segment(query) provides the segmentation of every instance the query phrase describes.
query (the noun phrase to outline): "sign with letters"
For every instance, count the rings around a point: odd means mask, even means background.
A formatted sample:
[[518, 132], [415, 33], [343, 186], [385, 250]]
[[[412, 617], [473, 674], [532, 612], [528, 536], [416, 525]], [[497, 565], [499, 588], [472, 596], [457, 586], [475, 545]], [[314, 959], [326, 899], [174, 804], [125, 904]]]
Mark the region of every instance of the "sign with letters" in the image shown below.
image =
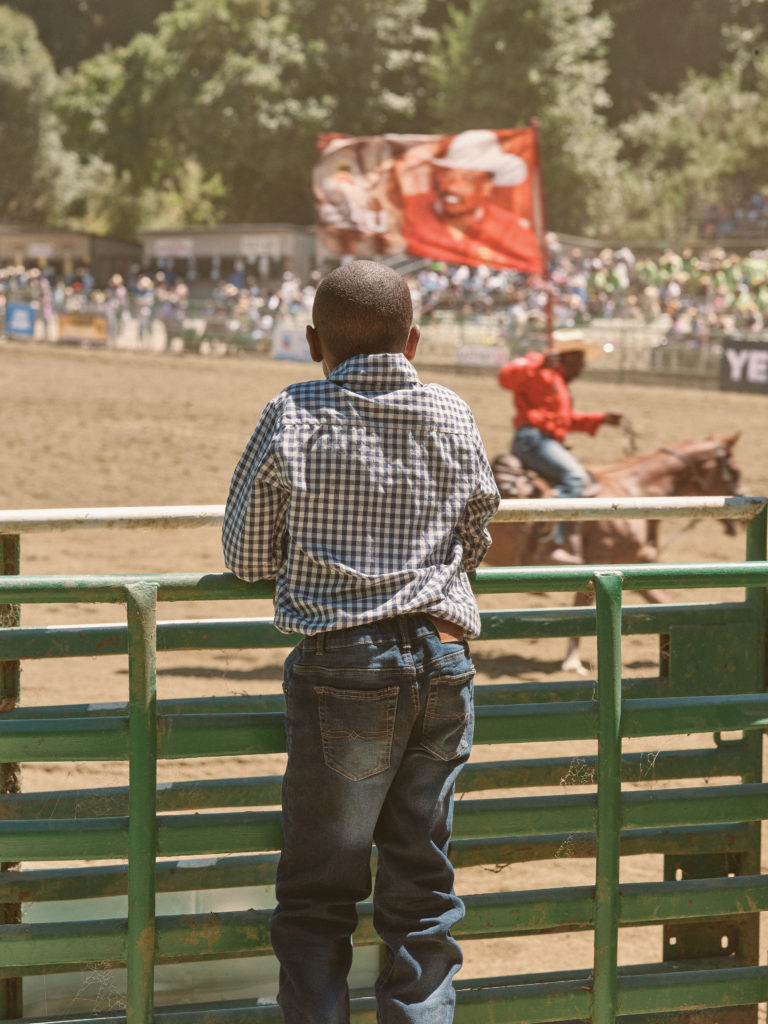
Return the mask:
[[59, 331], [58, 338], [59, 342], [70, 342], [106, 345], [109, 333], [108, 328], [108, 319], [106, 314], [97, 314], [68, 312], [59, 314]]
[[36, 310], [32, 305], [24, 303], [12, 303], [6, 305], [5, 326], [6, 334], [10, 337], [18, 337], [33, 338], [35, 334]]
[[725, 390], [768, 394], [768, 343], [731, 339], [724, 342], [720, 371], [720, 389]]

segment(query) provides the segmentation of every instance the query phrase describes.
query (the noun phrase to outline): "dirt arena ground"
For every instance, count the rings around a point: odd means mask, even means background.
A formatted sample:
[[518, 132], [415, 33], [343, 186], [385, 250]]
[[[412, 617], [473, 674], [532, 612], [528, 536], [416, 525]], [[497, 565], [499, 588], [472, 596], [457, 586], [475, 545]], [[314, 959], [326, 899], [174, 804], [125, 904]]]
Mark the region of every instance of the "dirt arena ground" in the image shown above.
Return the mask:
[[[233, 467], [266, 401], [286, 384], [318, 374], [315, 364], [73, 349], [0, 343], [3, 372], [3, 472], [0, 476], [0, 508], [15, 509], [224, 503]], [[579, 409], [617, 408], [632, 419], [642, 451], [692, 438], [741, 432], [736, 451], [747, 494], [768, 495], [767, 455], [768, 397], [688, 390], [611, 386], [590, 381], [588, 371], [572, 388]], [[22, 540], [22, 572], [222, 571], [218, 530], [198, 529], [153, 534], [149, 531], [93, 531], [30, 536]], [[279, 690], [283, 652], [185, 652], [160, 656], [158, 664], [159, 697], [272, 692]], [[118, 657], [26, 664], [21, 682], [24, 705], [124, 700], [127, 695], [126, 665]], [[591, 962], [591, 936], [577, 934], [466, 943], [465, 977], [490, 976], [584, 966]], [[519, 680], [565, 679], [559, 669], [563, 641], [508, 643], [477, 642], [473, 649], [480, 684]], [[422, 368], [422, 379], [439, 381], [460, 393], [473, 409], [490, 456], [507, 448], [510, 434], [511, 397], [496, 386], [494, 375]], [[594, 863], [568, 858], [566, 850], [558, 860], [546, 863], [460, 871], [457, 886], [462, 893], [593, 883]], [[716, 523], [705, 522], [676, 536], [681, 524], [663, 525], [664, 562], [732, 560], [743, 556], [744, 536], [727, 537]], [[124, 783], [122, 765], [24, 765], [24, 789], [40, 790]], [[272, 773], [280, 767], [280, 758], [240, 758], [222, 761], [161, 763], [160, 780]], [[66, 605], [23, 608], [24, 624], [109, 621], [119, 618], [114, 608]], [[573, 450], [587, 463], [615, 462], [622, 457], [619, 432], [606, 427], [594, 438], [572, 434]], [[660, 928], [622, 930], [620, 952], [622, 964], [661, 959]], [[659, 661], [651, 639], [628, 637], [622, 658], [627, 675], [651, 675]], [[246, 615], [241, 605], [161, 608], [161, 618]], [[660, 879], [661, 857], [640, 857], [625, 861], [625, 881]], [[513, 599], [482, 598], [484, 608], [509, 606]], [[476, 749], [477, 758], [499, 759], [499, 749]], [[554, 603], [543, 595], [516, 600], [542, 606]], [[532, 745], [520, 745], [513, 756], [540, 755]], [[594, 643], [585, 643], [585, 658], [594, 673]], [[246, 613], [269, 616], [269, 605], [263, 604]], [[576, 760], [589, 746], [566, 751]]]

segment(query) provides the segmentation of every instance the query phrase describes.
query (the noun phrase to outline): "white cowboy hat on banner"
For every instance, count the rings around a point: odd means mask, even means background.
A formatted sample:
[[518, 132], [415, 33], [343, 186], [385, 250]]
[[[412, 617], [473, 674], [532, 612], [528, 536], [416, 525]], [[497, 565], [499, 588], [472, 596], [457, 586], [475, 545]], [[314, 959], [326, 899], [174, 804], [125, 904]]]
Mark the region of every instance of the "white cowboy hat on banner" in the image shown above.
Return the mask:
[[493, 174], [494, 185], [507, 187], [518, 185], [527, 178], [528, 169], [524, 160], [517, 155], [505, 152], [500, 146], [496, 133], [490, 130], [474, 129], [460, 133], [452, 139], [443, 157], [431, 159], [435, 166], [451, 169], [483, 171]]

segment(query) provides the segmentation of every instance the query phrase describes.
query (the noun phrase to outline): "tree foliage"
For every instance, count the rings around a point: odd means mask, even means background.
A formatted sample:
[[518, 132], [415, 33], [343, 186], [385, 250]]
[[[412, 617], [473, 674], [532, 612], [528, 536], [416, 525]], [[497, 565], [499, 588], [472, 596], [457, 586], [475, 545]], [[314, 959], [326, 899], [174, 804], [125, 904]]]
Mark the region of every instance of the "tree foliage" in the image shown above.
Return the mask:
[[678, 92], [691, 72], [712, 79], [727, 71], [733, 56], [734, 43], [748, 53], [764, 30], [768, 17], [768, 6], [764, 0], [620, 0], [595, 0], [595, 10], [610, 15], [614, 27], [608, 47], [609, 73], [606, 84], [612, 102], [608, 114], [611, 125], [618, 125], [628, 118], [654, 106], [654, 96]]
[[591, 16], [592, 0], [471, 0], [465, 12], [455, 11], [434, 53], [431, 66], [435, 90], [434, 112], [440, 126], [448, 132], [474, 127], [515, 127], [539, 117], [548, 221], [563, 231], [601, 231], [607, 225], [612, 207], [608, 187], [615, 165], [617, 142], [605, 127], [603, 112], [609, 101], [604, 86], [607, 70], [603, 52], [610, 30], [609, 18]]
[[71, 195], [73, 163], [63, 151], [51, 107], [58, 88], [58, 79], [49, 54], [38, 37], [35, 25], [30, 19], [6, 6], [0, 6], [0, 151], [4, 155], [0, 167], [0, 207], [6, 220], [41, 221], [53, 218]]
[[120, 2], [113, 0], [8, 0], [8, 4], [33, 19], [37, 27], [41, 40], [48, 50], [58, 70], [73, 66], [105, 49], [126, 44], [137, 32], [150, 30], [157, 15], [173, 5], [174, 0], [127, 0]]
[[[85, 61], [68, 77], [60, 105], [69, 143], [83, 156], [95, 153], [140, 190], [178, 188], [191, 160], [210, 182], [216, 177], [223, 184], [213, 208], [220, 219], [235, 221], [269, 220], [305, 223], [314, 218], [308, 172], [314, 162], [316, 134], [331, 130], [355, 133], [402, 130], [414, 120], [425, 59], [428, 33], [417, 26], [422, 0], [361, 0], [353, 20], [342, 2], [263, 0], [179, 0], [174, 9], [158, 17], [154, 34], [140, 33], [126, 46]], [[403, 22], [413, 22], [403, 41]]]
[[654, 108], [627, 122], [621, 130], [627, 146], [627, 165], [622, 177], [625, 200], [625, 229], [638, 236], [674, 239], [684, 237], [703, 206], [724, 199], [739, 202], [765, 180], [768, 163], [768, 53], [749, 58], [753, 88], [741, 89], [743, 65], [736, 60], [717, 78], [691, 74], [677, 93], [656, 97]]
[[354, 0], [246, 0], [9, 0], [34, 18], [42, 43], [29, 19], [7, 6], [0, 9], [0, 140], [13, 158], [0, 170], [0, 192], [6, 218], [30, 218], [130, 236], [141, 226], [257, 221], [313, 222], [310, 180], [318, 133], [453, 132], [472, 127], [509, 128], [539, 119], [548, 225], [569, 233], [680, 236], [702, 201], [765, 184], [766, 36], [768, 32], [768, 0]]

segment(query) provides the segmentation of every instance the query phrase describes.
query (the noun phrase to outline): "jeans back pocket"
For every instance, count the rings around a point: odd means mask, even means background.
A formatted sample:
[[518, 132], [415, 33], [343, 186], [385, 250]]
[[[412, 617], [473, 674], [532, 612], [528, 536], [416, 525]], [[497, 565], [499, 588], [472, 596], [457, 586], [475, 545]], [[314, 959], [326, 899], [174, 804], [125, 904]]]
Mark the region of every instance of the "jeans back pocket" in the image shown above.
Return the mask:
[[450, 760], [468, 753], [472, 743], [474, 723], [473, 692], [473, 671], [461, 676], [437, 676], [430, 681], [424, 718], [421, 743], [423, 747], [443, 760]]
[[318, 700], [323, 754], [326, 766], [353, 781], [360, 781], [390, 768], [399, 687], [391, 686], [376, 690], [357, 690], [315, 685], [314, 689]]

